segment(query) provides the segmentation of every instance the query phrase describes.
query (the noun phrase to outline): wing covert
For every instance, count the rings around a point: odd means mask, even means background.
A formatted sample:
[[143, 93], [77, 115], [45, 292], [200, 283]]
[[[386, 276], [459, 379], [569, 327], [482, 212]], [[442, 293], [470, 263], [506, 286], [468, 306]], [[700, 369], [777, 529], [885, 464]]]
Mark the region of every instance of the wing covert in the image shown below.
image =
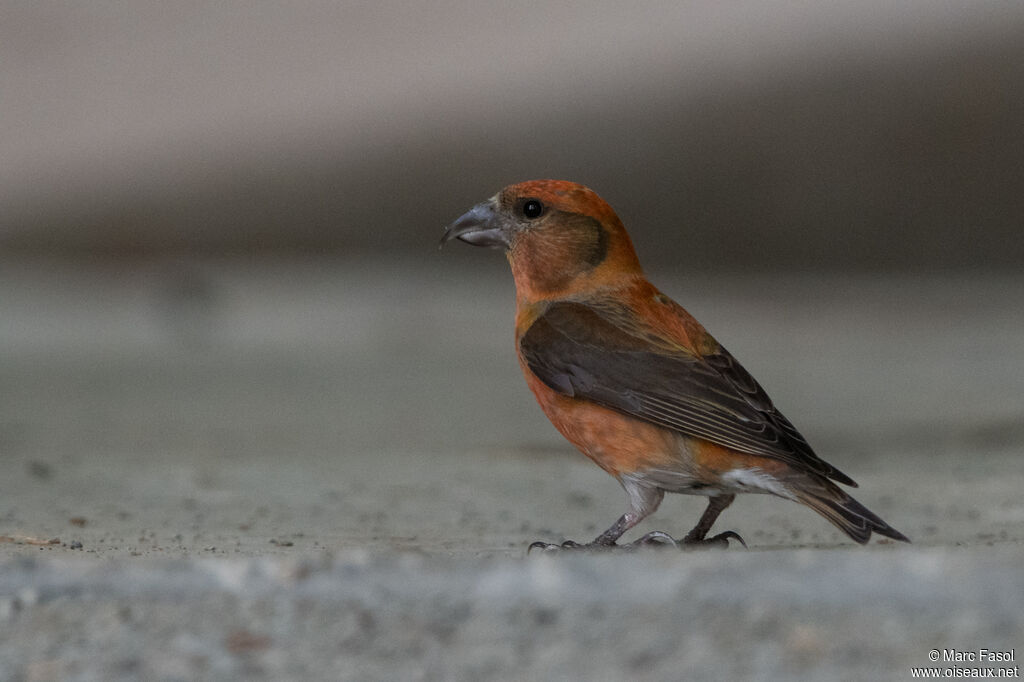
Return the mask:
[[657, 425], [749, 454], [773, 457], [853, 486], [852, 480], [816, 456], [802, 436], [774, 406], [758, 382], [722, 347], [715, 353], [700, 357], [640, 324], [626, 328], [621, 322], [631, 314], [628, 310], [607, 311], [581, 302], [552, 303], [519, 340], [520, 351], [529, 369], [551, 389], [568, 396], [586, 399]]

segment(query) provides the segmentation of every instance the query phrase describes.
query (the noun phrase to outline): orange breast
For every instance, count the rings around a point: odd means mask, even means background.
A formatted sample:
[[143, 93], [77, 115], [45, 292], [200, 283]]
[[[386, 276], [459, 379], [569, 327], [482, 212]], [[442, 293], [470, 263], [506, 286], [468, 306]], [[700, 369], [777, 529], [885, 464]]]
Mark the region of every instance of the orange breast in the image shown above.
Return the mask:
[[676, 470], [686, 466], [685, 458], [686, 454], [677, 435], [671, 432], [588, 401], [567, 397], [549, 388], [534, 375], [520, 358], [520, 363], [528, 385], [544, 412], [558, 431], [578, 449], [613, 476], [654, 468]]

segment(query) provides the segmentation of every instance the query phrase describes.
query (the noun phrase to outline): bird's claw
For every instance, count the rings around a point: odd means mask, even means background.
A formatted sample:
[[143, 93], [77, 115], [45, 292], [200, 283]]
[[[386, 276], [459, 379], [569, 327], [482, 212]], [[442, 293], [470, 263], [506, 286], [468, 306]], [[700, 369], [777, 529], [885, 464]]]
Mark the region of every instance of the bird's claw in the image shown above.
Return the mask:
[[715, 548], [726, 549], [729, 545], [729, 539], [735, 539], [746, 549], [748, 548], [745, 542], [739, 534], [734, 531], [728, 530], [709, 538], [684, 538], [681, 543], [684, 548], [696, 549]]
[[620, 545], [615, 543], [601, 542], [593, 542], [583, 544], [568, 540], [560, 544], [539, 541], [531, 543], [528, 547], [527, 553], [536, 550], [546, 553], [554, 553], [569, 550], [593, 552], [610, 551], [620, 551], [629, 552], [644, 547], [663, 548], [667, 547], [683, 548], [682, 542], [676, 540], [666, 533], [661, 531], [653, 531], [640, 538], [627, 544]]
[[668, 547], [677, 548], [681, 547], [680, 543], [667, 533], [660, 531], [653, 531], [628, 544], [623, 546], [623, 549], [628, 549], [630, 550], [642, 547], [648, 547], [663, 548]]
[[597, 551], [618, 549], [621, 547], [615, 544], [593, 543], [582, 544], [571, 540], [568, 540], [560, 544], [538, 541], [531, 543], [528, 547], [527, 551], [528, 555], [532, 550], [539, 550], [544, 553], [554, 553], [566, 550], [589, 551]]
[[734, 531], [726, 531], [709, 538], [698, 538], [686, 537], [678, 541], [668, 534], [661, 531], [654, 531], [623, 547], [623, 549], [633, 549], [643, 547], [670, 547], [682, 550], [702, 548], [715, 548], [726, 549], [729, 545], [729, 539], [736, 539], [744, 548], [748, 547], [740, 535]]
[[528, 546], [527, 553], [538, 550], [544, 553], [555, 553], [568, 550], [593, 552], [598, 551], [632, 551], [645, 547], [659, 548], [694, 549], [728, 548], [730, 539], [734, 539], [747, 549], [746, 543], [737, 532], [729, 530], [708, 538], [694, 537], [688, 536], [678, 541], [664, 531], [652, 531], [632, 542], [623, 545], [594, 542], [583, 544], [568, 540], [559, 544], [540, 541], [533, 542]]

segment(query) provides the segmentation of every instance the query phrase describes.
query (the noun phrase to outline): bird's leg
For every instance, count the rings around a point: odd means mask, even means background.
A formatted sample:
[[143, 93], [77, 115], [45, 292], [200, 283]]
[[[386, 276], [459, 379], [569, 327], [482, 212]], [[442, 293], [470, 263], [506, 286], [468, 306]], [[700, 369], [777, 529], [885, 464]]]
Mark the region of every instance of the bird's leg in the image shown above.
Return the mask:
[[[539, 541], [529, 545], [528, 552], [538, 548], [543, 551], [573, 550], [596, 550], [618, 548], [616, 541], [626, 532], [656, 510], [665, 493], [662, 489], [639, 485], [635, 479], [624, 478], [620, 480], [629, 498], [629, 510], [624, 514], [610, 527], [589, 543], [582, 544], [569, 540], [559, 544], [547, 543]], [[631, 548], [639, 544], [662, 544], [655, 542], [642, 543], [638, 541], [622, 547]], [[645, 539], [657, 533], [649, 533]], [[659, 534], [668, 538], [666, 533]]]
[[724, 548], [728, 547], [728, 540], [731, 538], [736, 540], [746, 548], [746, 545], [742, 538], [734, 531], [726, 531], [709, 538], [705, 537], [721, 512], [731, 504], [735, 498], [734, 494], [710, 496], [708, 505], [702, 516], [695, 527], [682, 539], [680, 544], [692, 547], [719, 547]]

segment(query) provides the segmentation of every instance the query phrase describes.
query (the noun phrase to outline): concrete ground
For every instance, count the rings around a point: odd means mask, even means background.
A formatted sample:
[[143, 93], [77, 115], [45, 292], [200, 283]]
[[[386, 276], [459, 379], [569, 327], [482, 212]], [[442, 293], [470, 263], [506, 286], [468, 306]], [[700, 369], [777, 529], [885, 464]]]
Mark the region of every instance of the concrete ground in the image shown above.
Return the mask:
[[[652, 272], [655, 283], [691, 310], [752, 372], [822, 455], [861, 483], [855, 496], [915, 542], [854, 545], [812, 512], [783, 500], [747, 495], [725, 512], [715, 528], [740, 531], [750, 549], [606, 556], [526, 556], [530, 540], [590, 539], [624, 511], [624, 495], [613, 480], [562, 443], [523, 386], [511, 349], [512, 284], [500, 256], [453, 249], [412, 262], [164, 262], [131, 265], [13, 262], [0, 267], [0, 598], [0, 680], [359, 679], [911, 679], [911, 667], [932, 665], [930, 651], [1024, 650], [1024, 500], [1020, 493], [1024, 422], [1024, 276], [1017, 274], [718, 276], [706, 278]], [[641, 529], [684, 533], [702, 512], [702, 499], [671, 496]], [[940, 662], [936, 666], [1013, 668], [1018, 662]]]

